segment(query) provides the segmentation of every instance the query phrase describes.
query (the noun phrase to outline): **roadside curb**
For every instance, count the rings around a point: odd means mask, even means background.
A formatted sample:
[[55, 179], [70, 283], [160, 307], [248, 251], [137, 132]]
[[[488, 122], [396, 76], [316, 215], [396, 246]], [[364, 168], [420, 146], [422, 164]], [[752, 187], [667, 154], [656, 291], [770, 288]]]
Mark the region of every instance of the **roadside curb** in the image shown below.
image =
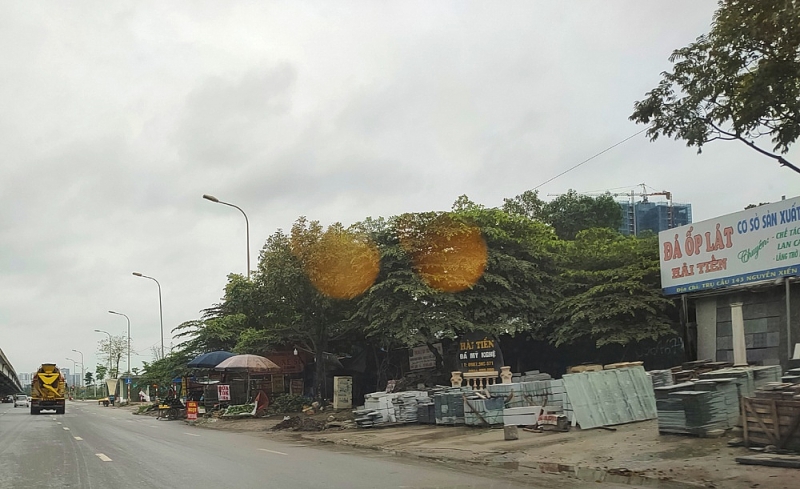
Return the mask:
[[[705, 483], [689, 482], [657, 477], [623, 468], [606, 468], [565, 464], [554, 462], [537, 461], [522, 463], [510, 461], [506, 462], [496, 462], [486, 459], [467, 459], [442, 455], [418, 453], [340, 440], [320, 439], [308, 434], [300, 434], [303, 440], [321, 444], [330, 444], [365, 450], [375, 451], [401, 457], [439, 462], [466, 464], [479, 464], [491, 467], [501, 468], [513, 465], [516, 471], [525, 469], [551, 475], [558, 475], [587, 482], [608, 483], [649, 487], [661, 489], [692, 489], [716, 487]], [[476, 456], [481, 453], [475, 452]]]

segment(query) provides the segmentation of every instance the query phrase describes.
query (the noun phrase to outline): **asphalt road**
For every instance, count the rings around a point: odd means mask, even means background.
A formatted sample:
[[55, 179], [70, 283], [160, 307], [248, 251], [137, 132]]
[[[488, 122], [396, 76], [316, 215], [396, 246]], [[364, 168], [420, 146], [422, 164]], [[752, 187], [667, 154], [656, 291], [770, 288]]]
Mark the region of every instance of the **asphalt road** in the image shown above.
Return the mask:
[[[13, 404], [0, 404], [0, 488], [90, 488], [218, 489], [247, 487], [294, 488], [487, 488], [555, 487], [510, 482], [463, 467], [452, 469], [442, 465], [416, 462], [380, 454], [363, 454], [277, 441], [258, 433], [237, 433], [196, 428], [179, 421], [159, 421], [152, 417], [134, 416], [128, 410], [107, 408], [88, 402], [68, 402], [65, 416], [46, 413], [32, 416], [27, 408], [13, 408]], [[579, 487], [570, 483], [563, 487]]]

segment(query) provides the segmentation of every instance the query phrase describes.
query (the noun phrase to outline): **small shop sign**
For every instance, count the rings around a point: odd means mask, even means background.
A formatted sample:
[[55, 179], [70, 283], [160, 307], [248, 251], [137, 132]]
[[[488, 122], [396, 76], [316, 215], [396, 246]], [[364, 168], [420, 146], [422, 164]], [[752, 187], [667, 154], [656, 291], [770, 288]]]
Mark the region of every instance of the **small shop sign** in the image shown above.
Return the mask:
[[481, 333], [471, 333], [459, 338], [459, 346], [458, 355], [460, 370], [464, 373], [494, 371], [499, 371], [503, 364], [502, 353], [499, 346], [499, 342], [493, 337], [487, 334]]
[[221, 401], [230, 401], [230, 385], [217, 384], [218, 396], [218, 400]]
[[186, 405], [187, 417], [188, 420], [197, 420], [198, 416], [198, 405], [197, 401], [187, 401]]
[[[431, 369], [436, 367], [436, 357], [430, 350], [427, 345], [423, 345], [409, 349], [409, 369], [413, 371], [414, 370]], [[434, 346], [441, 356], [443, 351], [441, 343], [437, 343]]]

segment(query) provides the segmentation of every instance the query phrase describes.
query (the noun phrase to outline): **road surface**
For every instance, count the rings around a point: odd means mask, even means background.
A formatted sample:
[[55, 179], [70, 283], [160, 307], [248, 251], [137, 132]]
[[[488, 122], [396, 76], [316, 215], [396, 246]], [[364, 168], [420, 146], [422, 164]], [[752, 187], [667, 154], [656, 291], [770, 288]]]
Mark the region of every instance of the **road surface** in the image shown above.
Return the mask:
[[[88, 402], [68, 402], [66, 415], [44, 414], [32, 416], [27, 408], [14, 408], [12, 404], [0, 404], [0, 488], [49, 488], [102, 489], [115, 488], [191, 489], [260, 488], [486, 488], [507, 489], [527, 487], [548, 488], [561, 486], [550, 481], [525, 484], [502, 479], [498, 471], [488, 473], [462, 466], [451, 468], [444, 465], [399, 459], [383, 454], [368, 454], [274, 440], [262, 433], [237, 433], [192, 427], [181, 421], [159, 421], [152, 417], [135, 416], [125, 409], [107, 408]], [[564, 487], [598, 487], [564, 480]]]

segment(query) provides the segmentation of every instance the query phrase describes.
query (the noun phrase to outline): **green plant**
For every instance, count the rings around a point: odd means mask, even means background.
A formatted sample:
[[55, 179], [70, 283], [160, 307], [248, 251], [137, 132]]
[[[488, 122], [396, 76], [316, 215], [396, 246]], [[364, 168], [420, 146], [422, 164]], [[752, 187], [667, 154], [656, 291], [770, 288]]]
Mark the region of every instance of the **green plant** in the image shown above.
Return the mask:
[[304, 406], [309, 404], [310, 400], [300, 395], [288, 394], [284, 394], [276, 397], [269, 406], [268, 411], [271, 414], [288, 413], [301, 412]]

